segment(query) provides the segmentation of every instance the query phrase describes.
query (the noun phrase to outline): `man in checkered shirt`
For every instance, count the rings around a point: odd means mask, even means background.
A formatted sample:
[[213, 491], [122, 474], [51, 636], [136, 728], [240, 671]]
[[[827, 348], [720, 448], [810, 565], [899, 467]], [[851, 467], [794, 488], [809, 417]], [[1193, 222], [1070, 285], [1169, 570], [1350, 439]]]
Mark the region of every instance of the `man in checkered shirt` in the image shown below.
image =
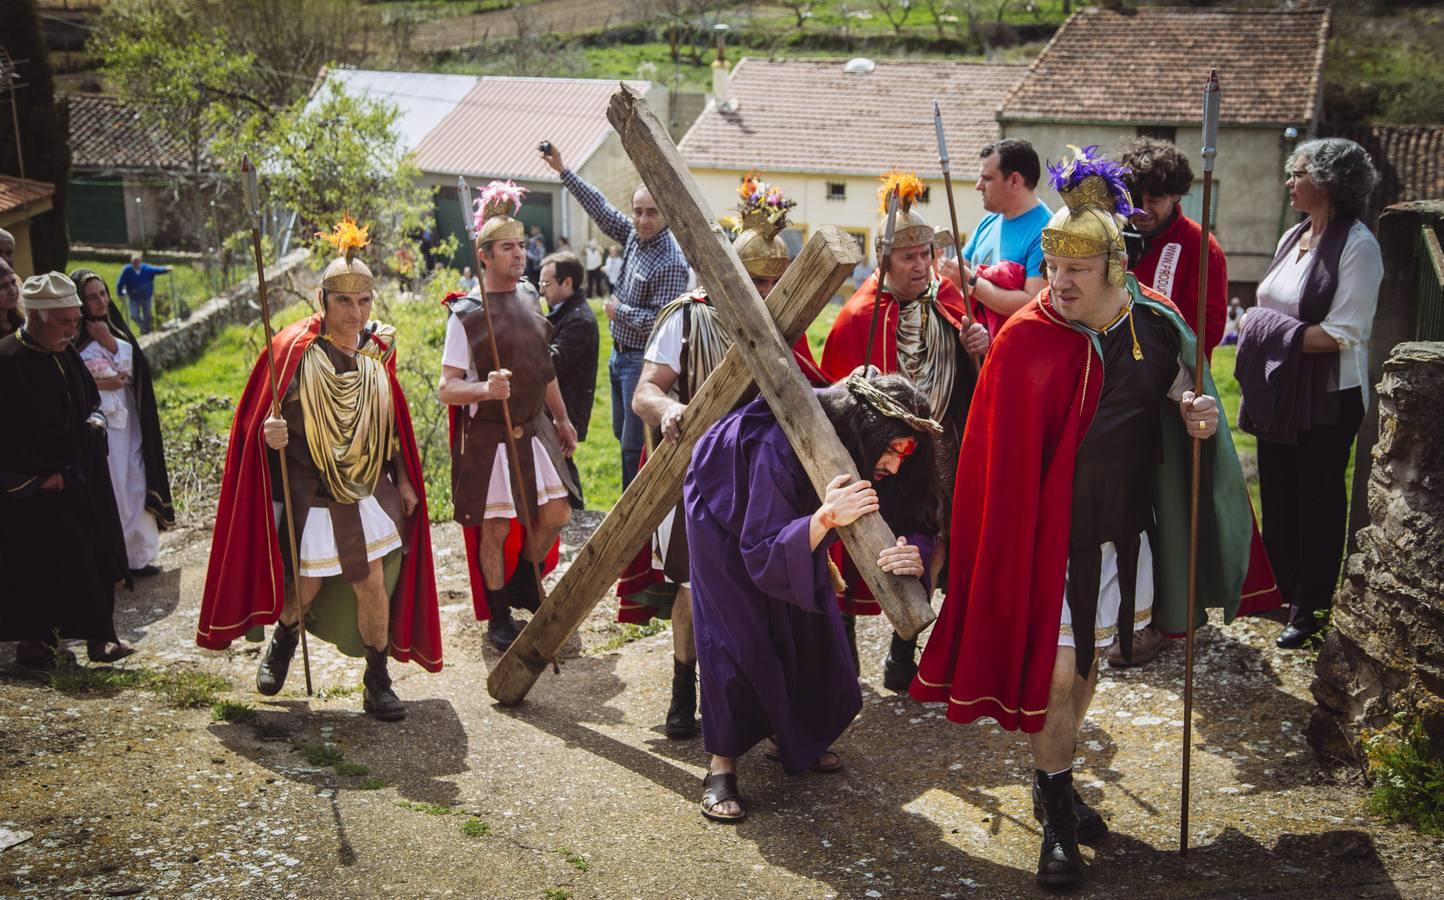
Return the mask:
[[554, 145], [541, 155], [600, 229], [623, 246], [621, 272], [613, 287], [613, 296], [604, 303], [613, 347], [609, 360], [613, 431], [621, 443], [623, 489], [631, 483], [639, 467], [645, 426], [632, 409], [632, 397], [641, 375], [644, 352], [657, 314], [664, 305], [687, 291], [689, 270], [686, 261], [649, 191], [642, 185], [634, 191], [630, 218], [618, 210], [596, 189], [566, 167]]

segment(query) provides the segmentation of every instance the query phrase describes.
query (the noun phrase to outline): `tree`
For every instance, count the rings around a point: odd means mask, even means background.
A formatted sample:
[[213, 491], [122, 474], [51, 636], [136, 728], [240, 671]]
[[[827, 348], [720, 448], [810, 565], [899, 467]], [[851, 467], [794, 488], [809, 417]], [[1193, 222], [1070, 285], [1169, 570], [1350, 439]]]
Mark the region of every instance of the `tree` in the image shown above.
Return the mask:
[[[64, 213], [71, 158], [68, 140], [68, 109], [55, 101], [53, 77], [37, 14], [31, 0], [0, 0], [0, 21], [6, 25], [0, 32], [1, 59], [14, 60], [14, 83], [23, 84], [14, 95], [16, 116], [12, 118], [9, 91], [0, 88], [0, 173], [20, 176], [22, 154], [26, 178], [52, 183], [55, 187], [52, 210], [31, 220], [32, 257], [37, 271], [65, 270], [68, 259], [68, 239]], [[14, 140], [18, 118], [19, 146]]]
[[892, 27], [895, 34], [901, 36], [902, 32], [902, 27], [905, 23], [911, 10], [911, 0], [873, 0], [874, 4], [887, 20]]
[[[242, 154], [249, 154], [260, 170], [264, 198], [269, 204], [295, 214], [297, 233], [310, 236], [327, 230], [346, 213], [369, 227], [372, 243], [381, 251], [369, 258], [381, 261], [381, 268], [406, 277], [421, 256], [414, 236], [425, 226], [433, 224], [433, 190], [418, 185], [419, 172], [403, 145], [395, 124], [398, 113], [394, 106], [348, 95], [333, 81], [325, 91], [308, 101], [298, 100], [282, 113], [269, 118], [254, 115], [234, 133], [219, 137], [213, 146], [226, 171], [238, 171]], [[439, 255], [449, 256], [451, 252], [443, 247]], [[314, 247], [322, 247], [318, 239], [310, 240]]]
[[937, 31], [937, 37], [939, 41], [946, 39], [945, 25], [959, 21], [957, 16], [952, 11], [955, 0], [923, 0], [923, 4], [929, 15]]
[[811, 17], [813, 8], [817, 5], [818, 0], [780, 0], [781, 5], [790, 10], [796, 18], [796, 26], [799, 31], [804, 30], [807, 19]]

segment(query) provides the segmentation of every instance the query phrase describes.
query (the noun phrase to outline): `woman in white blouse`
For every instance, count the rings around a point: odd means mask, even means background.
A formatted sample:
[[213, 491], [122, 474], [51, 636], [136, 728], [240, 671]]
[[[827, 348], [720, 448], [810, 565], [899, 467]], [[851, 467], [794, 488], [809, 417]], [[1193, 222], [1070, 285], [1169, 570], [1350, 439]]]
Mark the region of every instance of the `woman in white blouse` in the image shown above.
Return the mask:
[[[1344, 551], [1347, 523], [1346, 469], [1369, 398], [1368, 346], [1383, 270], [1379, 243], [1361, 219], [1378, 176], [1365, 149], [1346, 139], [1327, 138], [1304, 142], [1294, 152], [1285, 173], [1291, 205], [1305, 218], [1281, 238], [1275, 258], [1257, 290], [1258, 309], [1281, 315], [1257, 314], [1245, 317], [1241, 341], [1248, 343], [1250, 326], [1272, 329], [1273, 364], [1285, 363], [1291, 354], [1296, 383], [1286, 402], [1271, 409], [1269, 427], [1257, 431], [1264, 542], [1282, 593], [1290, 605], [1289, 623], [1276, 641], [1283, 648], [1302, 647], [1321, 625], [1317, 612], [1330, 608]], [[1268, 353], [1246, 356], [1241, 346], [1237, 375], [1245, 389], [1245, 411], [1254, 400], [1249, 386], [1263, 383], [1261, 367]]]

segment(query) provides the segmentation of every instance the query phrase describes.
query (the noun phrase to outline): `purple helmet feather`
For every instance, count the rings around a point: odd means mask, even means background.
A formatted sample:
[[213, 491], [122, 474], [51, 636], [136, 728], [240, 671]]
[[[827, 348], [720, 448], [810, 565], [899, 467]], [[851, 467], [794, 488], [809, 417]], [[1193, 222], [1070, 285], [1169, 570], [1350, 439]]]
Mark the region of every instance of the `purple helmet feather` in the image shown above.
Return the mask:
[[1069, 147], [1075, 151], [1074, 159], [1066, 162], [1048, 163], [1051, 186], [1060, 193], [1073, 189], [1088, 177], [1098, 176], [1105, 182], [1114, 200], [1114, 211], [1125, 218], [1135, 212], [1124, 178], [1131, 170], [1117, 162], [1098, 155], [1099, 148], [1096, 144], [1081, 148]]

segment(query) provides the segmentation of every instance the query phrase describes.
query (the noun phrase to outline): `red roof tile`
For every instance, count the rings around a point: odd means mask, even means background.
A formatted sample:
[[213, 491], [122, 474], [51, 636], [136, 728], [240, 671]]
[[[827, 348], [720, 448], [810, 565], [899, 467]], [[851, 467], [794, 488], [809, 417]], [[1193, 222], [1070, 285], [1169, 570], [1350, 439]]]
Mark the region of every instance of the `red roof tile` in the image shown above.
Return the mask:
[[730, 169], [876, 175], [891, 167], [918, 171], [922, 177], [940, 177], [931, 101], [941, 100], [948, 144], [955, 169], [1000, 135], [995, 115], [1002, 99], [1027, 71], [1023, 66], [939, 61], [879, 61], [869, 74], [845, 74], [843, 59], [775, 61], [747, 57], [732, 70], [730, 92], [738, 104], [734, 112], [722, 112], [710, 103], [679, 144], [688, 166]]
[[[608, 100], [619, 84], [610, 80], [552, 78], [494, 77], [483, 77], [420, 143], [415, 154], [417, 167], [428, 173], [559, 182], [559, 178], [541, 159], [535, 147], [543, 138], [555, 144], [570, 167], [578, 169], [613, 131], [606, 117]], [[644, 95], [651, 89], [651, 82], [626, 82]]]
[[1444, 125], [1379, 125], [1346, 131], [1341, 135], [1359, 143], [1371, 154], [1380, 177], [1369, 207], [1376, 213], [1389, 205], [1408, 201], [1444, 199]]
[[1210, 67], [1217, 66], [1223, 91], [1221, 122], [1234, 125], [1312, 125], [1319, 105], [1329, 21], [1328, 10], [1267, 11], [1147, 7], [1126, 14], [1089, 7], [1071, 16], [1031, 65], [1026, 77], [1006, 100], [1000, 117], [1005, 121], [1108, 122], [1191, 124], [1200, 119], [1203, 87]]
[[47, 200], [55, 194], [55, 186], [50, 183], [18, 178], [10, 176], [0, 176], [0, 214], [19, 209], [24, 204]]

